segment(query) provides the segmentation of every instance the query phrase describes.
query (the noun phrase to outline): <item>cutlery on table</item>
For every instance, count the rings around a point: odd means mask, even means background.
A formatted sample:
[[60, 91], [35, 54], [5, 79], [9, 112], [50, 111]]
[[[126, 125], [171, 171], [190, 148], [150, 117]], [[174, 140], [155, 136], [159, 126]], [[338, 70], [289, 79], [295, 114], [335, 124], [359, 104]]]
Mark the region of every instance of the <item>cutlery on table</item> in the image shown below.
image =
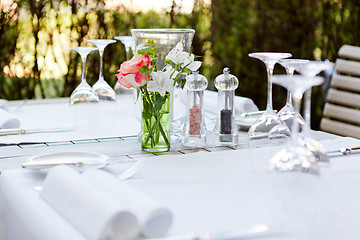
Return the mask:
[[[240, 117], [247, 117], [256, 115], [260, 115], [264, 113], [266, 111], [264, 110], [259, 110], [261, 111], [249, 112], [245, 112], [240, 114]], [[274, 113], [277, 113], [277, 110], [274, 110]]]
[[61, 161], [61, 162], [54, 160], [50, 160], [46, 161], [42, 161], [24, 162], [22, 165], [23, 168], [32, 168], [37, 169], [35, 168], [50, 167], [60, 165], [70, 165], [78, 167], [81, 167], [89, 163], [83, 160], [79, 160], [71, 161], [73, 160], [65, 161]]
[[229, 231], [225, 232], [213, 233], [205, 233], [197, 234], [193, 233], [181, 235], [177, 235], [157, 238], [145, 239], [146, 240], [236, 240], [260, 237], [264, 235], [269, 232], [270, 228], [268, 225], [263, 224], [259, 224], [252, 227], [248, 229]]
[[65, 132], [72, 131], [75, 129], [69, 128], [57, 128], [39, 129], [28, 129], [18, 128], [15, 128], [11, 129], [0, 129], [0, 136], [11, 135], [31, 134], [34, 133], [44, 133], [61, 132]]
[[356, 150], [360, 150], [360, 147], [354, 147], [352, 148], [341, 148], [337, 150], [331, 151], [326, 152], [326, 156], [327, 155], [330, 157], [340, 156], [347, 155], [355, 153], [360, 153], [360, 151], [356, 151]]

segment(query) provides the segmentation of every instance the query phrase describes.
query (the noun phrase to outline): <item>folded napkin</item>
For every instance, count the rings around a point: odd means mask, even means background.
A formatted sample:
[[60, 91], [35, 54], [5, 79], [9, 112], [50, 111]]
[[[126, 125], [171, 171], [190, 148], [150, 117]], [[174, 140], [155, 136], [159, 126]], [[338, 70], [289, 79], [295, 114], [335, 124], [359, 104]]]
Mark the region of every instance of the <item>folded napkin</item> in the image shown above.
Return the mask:
[[69, 167], [63, 166], [59, 166], [50, 170], [45, 180], [42, 191], [40, 193], [40, 197], [52, 207], [65, 219], [88, 239], [94, 240], [107, 239], [111, 240], [134, 239], [139, 235], [139, 225], [137, 220], [133, 213], [129, 210], [128, 206], [124, 205], [121, 199], [117, 199], [104, 190], [93, 185], [79, 173]]
[[6, 111], [4, 109], [0, 108], [0, 128], [5, 129], [14, 128], [18, 128], [20, 127], [20, 123], [19, 119], [16, 118]]
[[[252, 99], [244, 97], [236, 96], [235, 96], [234, 100], [234, 104], [235, 114], [239, 114], [245, 112], [250, 112], [259, 111], [258, 107], [255, 104]], [[203, 105], [205, 113], [207, 113], [211, 115], [217, 115], [217, 109], [218, 93], [214, 91], [206, 90], [205, 90], [204, 94], [204, 98]], [[187, 94], [185, 90], [181, 95], [181, 99], [182, 103], [186, 105], [187, 98]]]
[[162, 236], [168, 231], [171, 226], [173, 218], [170, 211], [155, 200], [133, 188], [124, 182], [119, 181], [115, 176], [101, 170], [90, 170], [83, 173], [84, 177], [92, 184], [112, 195], [118, 201], [127, 206], [128, 210], [132, 212], [138, 219], [143, 237], [150, 238], [154, 238]]

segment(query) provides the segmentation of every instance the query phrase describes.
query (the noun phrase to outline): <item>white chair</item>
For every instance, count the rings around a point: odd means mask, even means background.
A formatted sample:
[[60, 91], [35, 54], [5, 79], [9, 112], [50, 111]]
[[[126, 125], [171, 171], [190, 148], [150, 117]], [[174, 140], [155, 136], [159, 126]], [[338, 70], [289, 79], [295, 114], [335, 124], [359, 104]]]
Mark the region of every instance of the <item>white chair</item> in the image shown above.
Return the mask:
[[344, 136], [348, 136], [358, 138], [360, 138], [360, 47], [345, 45], [340, 48], [338, 55], [340, 57], [336, 60], [335, 67], [336, 72], [332, 77], [329, 91], [327, 101], [324, 108], [323, 115], [320, 126], [321, 130]]

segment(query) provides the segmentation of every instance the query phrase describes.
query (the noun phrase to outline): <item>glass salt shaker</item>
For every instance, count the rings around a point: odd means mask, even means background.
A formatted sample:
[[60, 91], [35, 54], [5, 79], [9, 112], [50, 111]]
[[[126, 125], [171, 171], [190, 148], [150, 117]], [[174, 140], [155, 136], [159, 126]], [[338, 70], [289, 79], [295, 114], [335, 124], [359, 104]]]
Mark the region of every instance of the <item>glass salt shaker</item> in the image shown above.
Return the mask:
[[203, 112], [203, 102], [204, 90], [208, 87], [208, 82], [206, 78], [202, 75], [197, 72], [194, 72], [186, 77], [186, 83], [184, 88], [187, 90], [187, 104], [185, 120], [182, 139], [182, 144], [187, 147], [204, 147], [206, 143], [206, 131], [205, 120]]
[[218, 108], [217, 119], [215, 129], [216, 141], [216, 145], [221, 146], [232, 146], [237, 144], [237, 136], [238, 132], [235, 121], [234, 103], [235, 91], [238, 86], [238, 81], [237, 77], [231, 74], [229, 68], [223, 68], [223, 74], [216, 77], [215, 82], [215, 86], [218, 90]]

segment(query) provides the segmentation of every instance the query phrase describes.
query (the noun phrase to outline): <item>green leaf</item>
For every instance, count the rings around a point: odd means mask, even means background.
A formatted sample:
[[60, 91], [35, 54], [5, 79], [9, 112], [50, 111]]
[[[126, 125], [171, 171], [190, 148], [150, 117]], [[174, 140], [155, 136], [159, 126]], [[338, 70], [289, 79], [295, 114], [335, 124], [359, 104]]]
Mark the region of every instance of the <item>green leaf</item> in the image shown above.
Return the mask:
[[138, 52], [138, 54], [141, 54], [143, 55], [147, 52], [146, 51], [145, 49], [139, 49]]
[[186, 83], [186, 81], [182, 81], [181, 84], [181, 88], [183, 89]]

